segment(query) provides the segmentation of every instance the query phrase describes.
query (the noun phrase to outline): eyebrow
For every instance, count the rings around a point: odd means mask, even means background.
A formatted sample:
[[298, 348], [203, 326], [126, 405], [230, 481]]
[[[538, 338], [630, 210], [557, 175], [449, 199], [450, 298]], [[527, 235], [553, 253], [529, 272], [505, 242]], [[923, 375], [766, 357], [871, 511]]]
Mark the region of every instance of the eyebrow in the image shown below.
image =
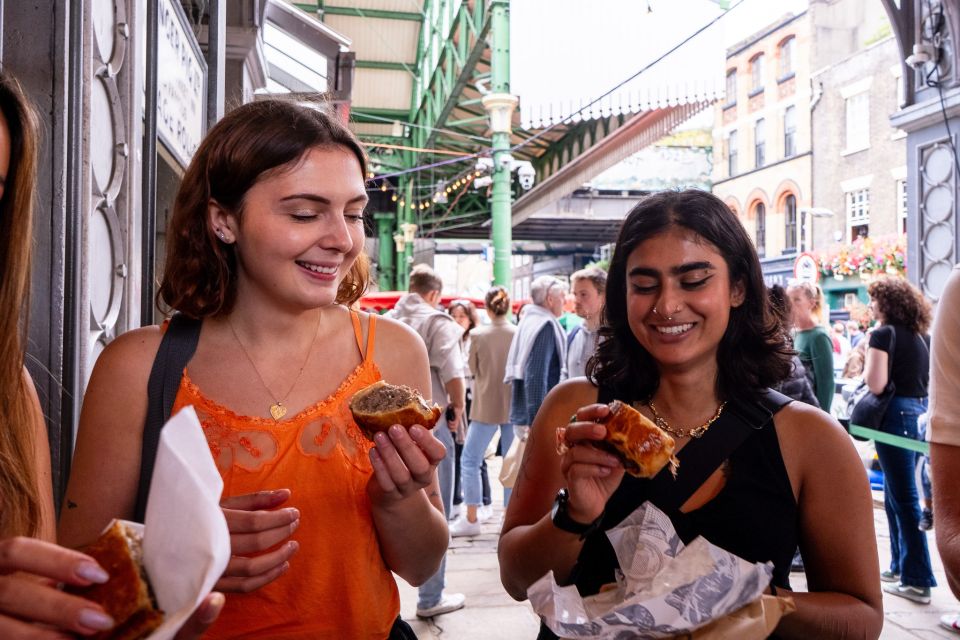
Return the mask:
[[[296, 193], [281, 198], [281, 202], [293, 200], [306, 200], [316, 202], [327, 205], [331, 205], [331, 201], [327, 198], [318, 194], [308, 193]], [[347, 204], [350, 204], [362, 202], [366, 203], [369, 199], [365, 193], [354, 197], [347, 201]]]
[[[714, 265], [708, 261], [698, 261], [675, 266], [670, 269], [671, 274], [677, 276], [693, 271], [715, 269]], [[643, 276], [658, 277], [662, 274], [658, 269], [637, 266], [629, 271], [628, 277]]]

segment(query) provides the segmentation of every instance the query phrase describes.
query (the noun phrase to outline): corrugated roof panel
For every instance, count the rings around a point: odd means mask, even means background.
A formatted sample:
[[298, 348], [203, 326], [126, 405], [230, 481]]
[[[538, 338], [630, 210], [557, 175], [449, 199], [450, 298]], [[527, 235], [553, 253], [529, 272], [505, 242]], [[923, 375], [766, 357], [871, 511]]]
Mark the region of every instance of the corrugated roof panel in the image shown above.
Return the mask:
[[353, 108], [371, 107], [376, 108], [409, 110], [410, 104], [413, 78], [410, 74], [400, 71], [357, 68], [355, 72], [352, 100]]
[[416, 61], [418, 40], [421, 26], [420, 22], [354, 16], [334, 15], [327, 14], [324, 21], [329, 27], [350, 38], [358, 60], [412, 63]]
[[328, 6], [348, 7], [362, 9], [371, 9], [385, 11], [393, 11], [411, 13], [423, 13], [424, 0], [336, 0], [324, 4]]

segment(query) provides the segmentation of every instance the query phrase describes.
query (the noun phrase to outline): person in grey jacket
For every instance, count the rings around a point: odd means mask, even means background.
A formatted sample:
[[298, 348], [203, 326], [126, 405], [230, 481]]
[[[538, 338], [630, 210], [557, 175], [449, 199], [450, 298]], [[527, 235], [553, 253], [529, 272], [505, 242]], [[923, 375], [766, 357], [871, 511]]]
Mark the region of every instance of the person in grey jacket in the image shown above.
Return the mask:
[[[409, 292], [400, 298], [391, 313], [393, 317], [411, 326], [423, 339], [428, 352], [432, 384], [432, 400], [447, 409], [442, 415], [434, 430], [436, 436], [445, 446], [448, 452], [437, 468], [443, 505], [447, 514], [451, 513], [454, 481], [454, 433], [463, 415], [465, 400], [464, 360], [460, 343], [464, 331], [450, 316], [438, 308], [442, 289], [442, 281], [428, 265], [420, 264], [413, 268], [410, 275]], [[443, 592], [445, 584], [445, 558], [437, 573], [419, 588], [417, 616], [427, 618], [453, 611], [464, 607], [464, 594]]]

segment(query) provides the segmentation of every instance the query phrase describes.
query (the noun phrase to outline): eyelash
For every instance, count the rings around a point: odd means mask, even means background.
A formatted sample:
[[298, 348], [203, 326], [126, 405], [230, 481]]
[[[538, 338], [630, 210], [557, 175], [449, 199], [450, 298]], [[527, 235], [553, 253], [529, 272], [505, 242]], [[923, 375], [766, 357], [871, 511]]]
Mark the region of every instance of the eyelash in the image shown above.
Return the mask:
[[[709, 276], [701, 280], [693, 282], [685, 282], [681, 283], [682, 287], [687, 290], [695, 290], [702, 287], [710, 280], [712, 276]], [[647, 287], [643, 287], [636, 285], [632, 285], [632, 288], [635, 293], [642, 295], [653, 293], [657, 289], [656, 285]]]

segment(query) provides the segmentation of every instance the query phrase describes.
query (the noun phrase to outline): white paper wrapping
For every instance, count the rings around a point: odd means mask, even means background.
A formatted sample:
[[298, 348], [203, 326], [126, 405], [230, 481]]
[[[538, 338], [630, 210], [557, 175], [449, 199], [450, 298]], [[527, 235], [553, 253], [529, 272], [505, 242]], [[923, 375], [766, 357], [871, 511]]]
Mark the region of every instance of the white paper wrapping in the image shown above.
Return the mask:
[[223, 488], [223, 482], [212, 458], [198, 419], [193, 407], [186, 407], [171, 418], [162, 429], [145, 517], [143, 547], [144, 563], [159, 606], [165, 613], [164, 623], [149, 637], [153, 640], [171, 639], [213, 587], [225, 569], [230, 557], [231, 548], [228, 528], [219, 503]]
[[631, 638], [668, 638], [691, 631], [737, 610], [761, 596], [772, 576], [772, 563], [750, 563], [698, 537], [687, 546], [683, 545], [667, 516], [648, 501], [607, 533], [622, 569], [616, 588], [583, 599], [575, 586], [558, 586], [551, 571], [532, 585], [527, 594], [534, 609], [552, 631], [562, 638], [591, 638], [607, 640]]

